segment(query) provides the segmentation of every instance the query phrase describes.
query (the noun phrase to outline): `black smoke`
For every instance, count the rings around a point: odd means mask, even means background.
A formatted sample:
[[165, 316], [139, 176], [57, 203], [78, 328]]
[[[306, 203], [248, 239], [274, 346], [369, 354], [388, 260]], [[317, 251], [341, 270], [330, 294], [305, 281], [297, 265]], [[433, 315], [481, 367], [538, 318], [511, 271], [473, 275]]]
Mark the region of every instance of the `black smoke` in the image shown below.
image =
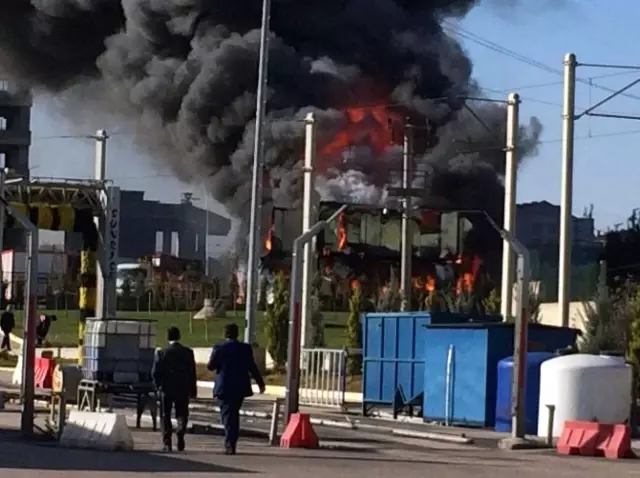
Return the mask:
[[[237, 217], [245, 217], [250, 197], [261, 0], [1, 0], [0, 5], [0, 67], [29, 88], [63, 96], [78, 113], [117, 118], [137, 132], [136, 141], [147, 153], [169, 165], [180, 179], [190, 182], [208, 182], [212, 195]], [[299, 196], [299, 161], [302, 148], [303, 125], [300, 121], [308, 111], [316, 111], [319, 119], [319, 143], [329, 141], [345, 121], [341, 112], [346, 106], [390, 103], [420, 124], [427, 121], [434, 126], [436, 141], [416, 152], [418, 174], [416, 184], [425, 188], [426, 195], [450, 207], [498, 210], [502, 201], [501, 175], [504, 168], [504, 137], [506, 117], [503, 106], [470, 102], [460, 97], [480, 94], [472, 78], [472, 63], [458, 41], [444, 33], [441, 23], [447, 18], [462, 17], [480, 1], [464, 0], [273, 0], [270, 46], [268, 120], [266, 129], [267, 169], [270, 173], [271, 193], [278, 203], [294, 203]], [[362, 194], [378, 200], [386, 183], [393, 182], [391, 170], [399, 170], [397, 146], [376, 162], [367, 157], [331, 171], [322, 181], [325, 196], [340, 197]], [[534, 152], [542, 127], [535, 119], [521, 131], [521, 158]]]

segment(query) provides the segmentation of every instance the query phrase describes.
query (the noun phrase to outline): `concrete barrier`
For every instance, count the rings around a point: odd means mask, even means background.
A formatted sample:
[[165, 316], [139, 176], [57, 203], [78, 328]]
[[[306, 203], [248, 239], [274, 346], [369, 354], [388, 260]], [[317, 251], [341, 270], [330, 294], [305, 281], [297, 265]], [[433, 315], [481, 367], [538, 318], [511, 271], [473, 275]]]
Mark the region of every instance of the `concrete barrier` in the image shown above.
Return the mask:
[[20, 353], [18, 356], [17, 364], [13, 370], [12, 379], [12, 384], [15, 385], [20, 386], [22, 383], [22, 377], [23, 359], [23, 355]]
[[125, 416], [120, 414], [103, 412], [89, 412], [72, 410], [66, 422], [60, 441], [60, 445], [71, 448], [92, 449], [108, 451], [122, 450], [126, 451], [133, 450], [134, 446], [133, 436], [127, 425]]

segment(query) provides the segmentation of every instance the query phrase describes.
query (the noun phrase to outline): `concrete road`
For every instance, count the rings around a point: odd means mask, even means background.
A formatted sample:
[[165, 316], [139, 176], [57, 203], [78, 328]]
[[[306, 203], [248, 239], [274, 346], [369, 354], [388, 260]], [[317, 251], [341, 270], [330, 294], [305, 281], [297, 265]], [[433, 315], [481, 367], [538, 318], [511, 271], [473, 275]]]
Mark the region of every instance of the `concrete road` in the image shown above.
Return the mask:
[[13, 478], [51, 478], [55, 477], [76, 478], [149, 478], [162, 473], [171, 473], [179, 477], [258, 475], [268, 478], [299, 478], [302, 474], [319, 478], [357, 478], [364, 476], [371, 478], [388, 478], [392, 476], [454, 478], [482, 477], [491, 478], [539, 478], [544, 475], [559, 478], [583, 478], [607, 476], [626, 477], [637, 476], [638, 462], [554, 456], [543, 452], [503, 452], [495, 450], [468, 448], [442, 449], [417, 449], [377, 446], [365, 447], [358, 451], [281, 449], [269, 447], [259, 440], [243, 440], [236, 456], [221, 455], [218, 438], [208, 436], [188, 435], [187, 452], [168, 454], [161, 453], [158, 434], [149, 432], [134, 432], [137, 450], [133, 452], [121, 453], [96, 452], [61, 449], [47, 443], [26, 443], [19, 440], [10, 421], [18, 422], [16, 414], [5, 413], [0, 418], [0, 445], [2, 452], [0, 459], [0, 471]]

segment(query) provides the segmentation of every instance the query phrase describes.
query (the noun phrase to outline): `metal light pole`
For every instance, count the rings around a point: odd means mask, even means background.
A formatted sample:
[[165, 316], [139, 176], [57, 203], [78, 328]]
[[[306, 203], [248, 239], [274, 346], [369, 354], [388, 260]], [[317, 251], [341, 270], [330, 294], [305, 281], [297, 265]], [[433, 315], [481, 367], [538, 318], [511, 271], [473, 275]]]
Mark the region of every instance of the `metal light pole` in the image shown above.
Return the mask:
[[[107, 261], [106, 253], [107, 249], [106, 244], [107, 238], [104, 237], [104, 233], [107, 219], [101, 216], [96, 216], [94, 221], [102, 239], [101, 243], [102, 245], [99, 257], [96, 266], [96, 303], [95, 312], [97, 318], [107, 318], [111, 316], [115, 317], [115, 304], [108, 304], [109, 300], [105, 300], [105, 289], [104, 268]], [[106, 177], [106, 151], [108, 136], [105, 130], [98, 130], [94, 136], [95, 142], [94, 177], [95, 181], [105, 181]], [[105, 205], [108, 202], [106, 196], [102, 198]]]
[[501, 236], [503, 240], [507, 242], [517, 256], [517, 275], [516, 279], [517, 287], [517, 306], [515, 315], [514, 334], [513, 375], [512, 379], [511, 400], [512, 432], [511, 442], [524, 440], [526, 425], [525, 405], [526, 393], [525, 395], [528, 342], [528, 313], [530, 270], [530, 256], [528, 251], [515, 237], [511, 232], [498, 226], [486, 211], [479, 211], [483, 213], [489, 223]]
[[[316, 128], [315, 117], [314, 113], [309, 113], [305, 118], [305, 148], [303, 172], [302, 228], [302, 232], [307, 232], [312, 226], [314, 182], [314, 173], [316, 146], [315, 132]], [[314, 273], [313, 260], [313, 240], [304, 244], [302, 275], [301, 320], [301, 324], [302, 334], [300, 346], [302, 348], [306, 347], [309, 337], [310, 315], [311, 287], [312, 278]]]
[[205, 274], [208, 279], [210, 276], [209, 245], [208, 241], [209, 235], [209, 215], [208, 194], [205, 188], [204, 195], [205, 221], [204, 249], [205, 263]]
[[[0, 251], [4, 251], [4, 238], [5, 216], [5, 211], [4, 207], [0, 207]], [[5, 198], [5, 184], [7, 172], [3, 164], [0, 168], [0, 198], [3, 199]], [[2, 275], [2, 264], [0, 260], [0, 277], [2, 281], [4, 278]]]
[[[504, 187], [505, 191], [504, 204], [504, 218], [503, 229], [515, 236], [517, 173], [517, 147], [519, 124], [519, 107], [520, 99], [518, 94], [512, 92], [509, 96], [507, 107], [506, 155]], [[501, 296], [501, 315], [505, 321], [513, 314], [512, 303], [512, 297], [514, 278], [514, 252], [508, 239], [503, 239], [503, 250]]]
[[412, 216], [413, 202], [409, 190], [412, 186], [413, 176], [413, 126], [407, 123], [404, 128], [403, 149], [402, 187], [405, 192], [403, 200], [403, 208], [401, 228], [402, 228], [402, 241], [401, 246], [402, 250], [401, 263], [401, 284], [402, 296], [401, 311], [409, 311], [411, 307], [412, 275], [412, 259], [413, 239]]
[[577, 61], [575, 54], [570, 53], [565, 56], [564, 65], [563, 131], [562, 136], [562, 171], [560, 221], [559, 262], [558, 294], [559, 312], [562, 326], [567, 327], [569, 323], [569, 306], [571, 259], [572, 227], [573, 166], [574, 144], [575, 100], [576, 74]]
[[28, 232], [26, 281], [24, 294], [25, 302], [25, 309], [23, 330], [22, 361], [22, 373], [21, 394], [22, 399], [21, 422], [21, 431], [27, 438], [33, 434], [35, 406], [34, 408], [35, 390], [34, 376], [35, 354], [37, 301], [38, 251], [39, 244], [38, 229], [30, 220], [30, 219], [8, 203], [4, 197], [0, 197], [0, 209], [4, 210], [4, 214], [9, 213]]
[[287, 376], [285, 398], [285, 425], [289, 422], [290, 415], [298, 411], [299, 405], [300, 366], [301, 350], [300, 344], [301, 340], [301, 306], [302, 284], [302, 267], [304, 248], [316, 235], [328, 227], [340, 214], [346, 210], [347, 206], [343, 205], [327, 219], [318, 222], [293, 241], [291, 278], [290, 287], [290, 298], [287, 366]]
[[251, 206], [250, 217], [249, 245], [246, 284], [245, 333], [244, 342], [256, 344], [256, 323], [259, 261], [261, 248], [261, 221], [260, 212], [262, 200], [262, 186], [264, 163], [264, 143], [263, 132], [266, 104], [266, 91], [268, 64], [269, 31], [271, 0], [263, 0], [258, 78], [256, 109], [256, 118], [254, 144]]
[[530, 259], [527, 249], [511, 236], [512, 246], [518, 255], [517, 280], [517, 308], [514, 330], [513, 378], [512, 383], [512, 438], [524, 439], [526, 430], [525, 399], [526, 377], [528, 342], [528, 312], [530, 269]]

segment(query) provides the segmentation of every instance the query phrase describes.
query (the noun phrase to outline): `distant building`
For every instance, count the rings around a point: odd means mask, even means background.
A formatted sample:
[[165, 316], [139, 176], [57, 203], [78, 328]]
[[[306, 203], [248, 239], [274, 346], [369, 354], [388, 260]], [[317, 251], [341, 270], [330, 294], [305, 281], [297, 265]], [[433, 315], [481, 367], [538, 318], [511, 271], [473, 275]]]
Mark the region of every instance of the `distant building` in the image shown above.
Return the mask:
[[[195, 206], [187, 197], [180, 203], [170, 204], [144, 199], [144, 191], [123, 190], [121, 194], [119, 255], [122, 260], [136, 260], [140, 257], [158, 252], [174, 255], [183, 258], [200, 260], [205, 264], [207, 211]], [[227, 236], [231, 228], [231, 220], [209, 211], [208, 222], [208, 236]], [[67, 243], [67, 250], [78, 250], [80, 238], [73, 234], [68, 234]]]
[[[533, 248], [550, 244], [558, 244], [560, 235], [560, 207], [545, 201], [517, 204], [516, 215], [516, 235], [519, 241], [527, 247]], [[593, 244], [595, 237], [595, 230], [594, 219], [590, 217], [578, 217], [572, 216], [572, 241], [574, 245], [588, 245]]]
[[[516, 205], [516, 237], [530, 251], [532, 279], [541, 282], [541, 300], [550, 302], [557, 300], [560, 226], [560, 207], [544, 201]], [[602, 251], [602, 245], [596, 240], [594, 219], [590, 217], [572, 217], [571, 287], [570, 300], [589, 300], [593, 298], [597, 284], [598, 260]]]
[[[30, 121], [31, 117], [32, 97], [29, 91], [19, 88], [19, 86], [4, 79], [0, 71], [0, 165], [9, 169], [18, 176], [29, 177], [29, 151], [31, 139]], [[8, 249], [23, 249], [25, 238], [24, 231], [20, 229], [6, 230], [3, 239], [3, 248]]]
[[30, 129], [31, 109], [33, 103], [31, 95], [28, 91], [21, 89], [16, 85], [2, 78], [0, 72], [0, 157], [4, 166], [14, 170], [17, 175], [25, 176], [29, 175], [29, 149], [31, 142], [31, 133]]

